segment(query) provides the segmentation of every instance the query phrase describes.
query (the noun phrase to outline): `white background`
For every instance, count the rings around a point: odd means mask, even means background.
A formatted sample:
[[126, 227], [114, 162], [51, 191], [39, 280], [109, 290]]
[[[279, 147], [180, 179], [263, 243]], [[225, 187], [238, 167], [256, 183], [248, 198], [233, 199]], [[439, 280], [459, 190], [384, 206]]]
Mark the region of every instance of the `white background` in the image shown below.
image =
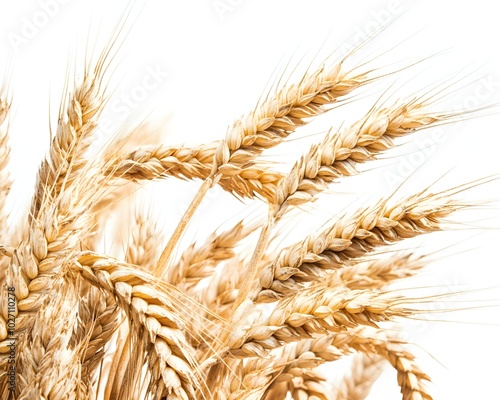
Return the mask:
[[[389, 99], [408, 96], [417, 90], [451, 79], [454, 85], [439, 110], [466, 108], [498, 102], [500, 98], [500, 54], [497, 43], [500, 33], [498, 15], [493, 2], [415, 1], [308, 1], [222, 0], [168, 1], [135, 1], [122, 35], [123, 45], [112, 65], [110, 89], [114, 94], [103, 117], [114, 127], [150, 116], [166, 133], [166, 142], [195, 144], [221, 138], [233, 120], [253, 107], [270, 79], [276, 79], [287, 63], [301, 65], [299, 73], [312, 61], [317, 62], [343, 45], [350, 45], [385, 22], [394, 22], [362, 50], [360, 58], [374, 58], [373, 66], [401, 66], [435, 55], [414, 68], [371, 87], [362, 95], [376, 95], [391, 87]], [[37, 167], [48, 146], [49, 119], [54, 125], [68, 64], [80, 71], [87, 41], [95, 46], [97, 55], [128, 4], [122, 1], [72, 0], [60, 1], [27, 0], [15, 3], [2, 0], [0, 18], [0, 70], [10, 76], [9, 83], [14, 100], [11, 128], [12, 148], [12, 172], [15, 177], [12, 205], [14, 215], [21, 215], [29, 202]], [[416, 142], [398, 149], [403, 158], [391, 157], [372, 171], [350, 181], [337, 197], [340, 203], [350, 201], [347, 192], [357, 194], [365, 200], [395, 189], [389, 176], [405, 177], [406, 170], [414, 173], [401, 191], [413, 192], [441, 179], [433, 188], [443, 188], [499, 172], [499, 115], [493, 116], [442, 128], [439, 141], [432, 141], [432, 131], [423, 132]], [[407, 325], [408, 337], [420, 345], [414, 349], [422, 357], [421, 364], [433, 379], [432, 391], [437, 399], [498, 399], [499, 356], [499, 311], [497, 307], [435, 315], [429, 317], [453, 322], [413, 322]], [[489, 287], [494, 289], [473, 292], [468, 299], [488, 299], [499, 305], [499, 265], [497, 253], [500, 221], [498, 203], [494, 202], [456, 216], [452, 234], [438, 234], [419, 242], [428, 251], [448, 246], [418, 281], [408, 282], [404, 285], [435, 286], [435, 292], [442, 293]], [[202, 237], [242, 209], [242, 205], [217, 190], [210, 195], [185, 240]], [[168, 232], [180, 217], [180, 212], [196, 189], [196, 183], [169, 183], [158, 185], [168, 191], [154, 201], [163, 211], [159, 214]], [[394, 372], [389, 368], [373, 389], [370, 399], [400, 399]], [[157, 87], [124, 108], [123, 96], [140, 93], [142, 82], [151, 70], [162, 71]], [[368, 108], [361, 106], [322, 121], [307, 132], [317, 133], [329, 126], [337, 126]], [[475, 201], [498, 200], [500, 193], [498, 181], [466, 194]], [[274, 153], [291, 161], [307, 148], [304, 142], [318, 140], [317, 134]], [[332, 214], [331, 201], [321, 204], [315, 215]], [[253, 203], [249, 209], [258, 213], [264, 211]], [[448, 307], [462, 307], [459, 302]]]

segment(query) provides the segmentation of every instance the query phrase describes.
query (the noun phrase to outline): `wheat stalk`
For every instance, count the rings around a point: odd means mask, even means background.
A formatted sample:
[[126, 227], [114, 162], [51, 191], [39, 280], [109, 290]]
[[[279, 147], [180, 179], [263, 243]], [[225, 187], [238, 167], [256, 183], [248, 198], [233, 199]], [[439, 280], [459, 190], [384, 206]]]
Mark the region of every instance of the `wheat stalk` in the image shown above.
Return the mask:
[[[10, 153], [9, 139], [8, 132], [9, 118], [11, 103], [6, 87], [3, 84], [0, 90], [0, 243], [6, 243], [8, 236], [8, 211], [6, 206], [7, 198], [11, 188], [12, 182], [8, 168]], [[5, 255], [0, 253], [0, 283], [5, 279], [5, 270], [8, 264], [8, 259]]]

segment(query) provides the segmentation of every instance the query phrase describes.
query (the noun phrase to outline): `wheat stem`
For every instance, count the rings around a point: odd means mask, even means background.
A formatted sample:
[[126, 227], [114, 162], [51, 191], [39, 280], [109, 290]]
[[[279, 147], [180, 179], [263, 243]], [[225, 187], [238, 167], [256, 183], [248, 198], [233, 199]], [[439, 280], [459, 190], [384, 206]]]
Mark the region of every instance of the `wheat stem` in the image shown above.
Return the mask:
[[[6, 243], [8, 236], [8, 215], [6, 207], [7, 196], [9, 194], [12, 183], [9, 172], [7, 168], [9, 163], [10, 151], [10, 147], [8, 141], [8, 132], [10, 105], [10, 101], [7, 99], [3, 88], [0, 88], [0, 243]], [[8, 259], [0, 254], [0, 284], [4, 283], [5, 275], [5, 270], [8, 264]]]
[[162, 252], [153, 272], [155, 276], [163, 278], [167, 275], [169, 268], [169, 263], [170, 261], [176, 246], [189, 222], [208, 191], [212, 186], [214, 180], [212, 176], [209, 176], [202, 184], [175, 229], [167, 244]]

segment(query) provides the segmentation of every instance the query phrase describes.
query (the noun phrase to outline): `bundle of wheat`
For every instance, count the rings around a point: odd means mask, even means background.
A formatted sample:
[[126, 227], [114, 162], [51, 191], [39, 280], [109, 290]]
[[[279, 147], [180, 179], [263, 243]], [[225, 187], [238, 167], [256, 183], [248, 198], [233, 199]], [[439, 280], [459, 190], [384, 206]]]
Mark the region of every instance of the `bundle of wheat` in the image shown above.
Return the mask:
[[[392, 193], [365, 206], [326, 218], [319, 229], [301, 232], [292, 244], [280, 244], [289, 226], [308, 218], [308, 212], [333, 184], [359, 173], [359, 165], [371, 162], [397, 146], [400, 139], [425, 129], [451, 123], [484, 110], [446, 111], [437, 106], [444, 87], [440, 84], [403, 99], [382, 101], [383, 95], [358, 121], [327, 132], [300, 156], [286, 173], [261, 155], [287, 141], [296, 131], [322, 115], [357, 100], [361, 89], [399, 73], [398, 67], [388, 72], [357, 61], [356, 57], [375, 36], [340, 57], [330, 57], [316, 67], [309, 67], [296, 82], [287, 82], [257, 102], [255, 108], [235, 121], [221, 140], [191, 147], [163, 143], [140, 145], [146, 125], [112, 141], [97, 153], [91, 149], [108, 97], [107, 81], [124, 23], [94, 62], [88, 60], [81, 78], [64, 96], [50, 150], [40, 167], [29, 214], [18, 225], [8, 226], [5, 205], [12, 183], [7, 170], [9, 158], [8, 129], [12, 98], [4, 84], [0, 97], [0, 280], [2, 284], [0, 323], [0, 390], [2, 398], [31, 399], [325, 399], [364, 399], [386, 363], [397, 371], [397, 381], [404, 400], [431, 399], [430, 378], [420, 367], [396, 321], [423, 315], [438, 296], [421, 297], [390, 287], [394, 282], [415, 276], [432, 258], [416, 250], [395, 250], [392, 244], [443, 229], [448, 216], [472, 205], [459, 196], [476, 185], [490, 182], [494, 177], [433, 193], [430, 188], [406, 197]], [[162, 227], [143, 209], [137, 208], [126, 235], [126, 248], [121, 258], [101, 252], [103, 237], [112, 230], [105, 219], [112, 213], [120, 214], [121, 199], [134, 196], [136, 188], [151, 180], [199, 180], [202, 184], [166, 244]], [[217, 186], [249, 204], [266, 204], [269, 212], [263, 221], [251, 214], [228, 228], [215, 231], [203, 241], [190, 244], [177, 255], [180, 240], [209, 190]], [[336, 386], [323, 376], [319, 367], [353, 355], [353, 364]]]

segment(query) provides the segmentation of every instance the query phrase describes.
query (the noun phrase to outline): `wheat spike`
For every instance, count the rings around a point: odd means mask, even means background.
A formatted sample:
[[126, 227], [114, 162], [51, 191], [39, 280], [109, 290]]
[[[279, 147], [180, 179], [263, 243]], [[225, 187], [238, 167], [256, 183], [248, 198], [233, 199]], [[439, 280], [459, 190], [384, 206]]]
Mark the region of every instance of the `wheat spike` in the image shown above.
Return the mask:
[[78, 258], [78, 265], [83, 277], [93, 284], [118, 297], [122, 307], [130, 314], [129, 318], [133, 318], [146, 328], [160, 362], [160, 370], [166, 390], [174, 392], [178, 397], [187, 396], [194, 399], [194, 393], [198, 384], [195, 369], [196, 363], [193, 357], [192, 350], [183, 333], [184, 329], [182, 321], [178, 316], [166, 291], [160, 292], [151, 284], [155, 279], [144, 272], [140, 272], [130, 266], [89, 253]]
[[260, 301], [272, 301], [282, 294], [290, 293], [300, 287], [300, 282], [315, 279], [306, 275], [308, 271], [318, 271], [322, 269], [333, 269], [340, 268], [364, 256], [378, 247], [423, 234], [433, 232], [440, 229], [439, 221], [457, 209], [461, 207], [460, 203], [454, 202], [446, 197], [445, 193], [431, 194], [423, 193], [404, 200], [393, 206], [388, 205], [385, 200], [373, 207], [362, 208], [351, 216], [332, 220], [325, 228], [309, 236], [304, 240], [283, 250], [274, 263], [265, 267], [260, 275], [260, 284], [263, 289], [258, 294]]
[[371, 387], [380, 375], [383, 369], [383, 360], [380, 356], [368, 355], [361, 353], [353, 358], [351, 369], [343, 378], [339, 386], [336, 388], [335, 397], [341, 400], [364, 400], [369, 394]]

